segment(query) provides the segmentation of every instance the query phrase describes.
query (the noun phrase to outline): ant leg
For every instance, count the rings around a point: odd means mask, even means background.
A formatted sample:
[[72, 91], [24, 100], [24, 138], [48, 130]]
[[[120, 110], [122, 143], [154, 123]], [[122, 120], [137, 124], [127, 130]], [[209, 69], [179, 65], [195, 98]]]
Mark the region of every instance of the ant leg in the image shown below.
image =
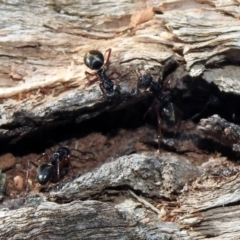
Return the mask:
[[38, 165], [29, 160], [28, 159], [26, 174], [26, 189], [25, 193], [26, 195], [29, 189], [28, 178], [29, 180], [29, 172], [33, 169], [31, 168], [30, 167], [30, 163], [34, 165], [34, 167], [36, 167], [37, 169]]
[[103, 85], [102, 81], [99, 85], [100, 88], [103, 94], [106, 95], [106, 92], [103, 86]]
[[197, 118], [203, 114], [207, 109], [209, 106], [213, 106], [214, 107], [219, 105], [219, 101], [218, 98], [213, 95], [210, 95], [208, 100], [207, 103], [206, 103], [201, 111], [190, 118], [189, 119], [189, 120], [193, 120]]
[[160, 150], [161, 138], [161, 121], [160, 110], [159, 112], [157, 108], [156, 112], [157, 111], [158, 126], [158, 151], [160, 154]]
[[[90, 160], [95, 160], [95, 158], [94, 157], [88, 158], [80, 158], [79, 156], [71, 155], [71, 158], [74, 158], [79, 160], [84, 163]], [[70, 164], [72, 165], [71, 162]]]
[[[83, 161], [85, 162], [90, 159], [92, 159], [90, 160], [94, 159], [95, 155], [94, 153], [87, 151], [82, 151], [78, 149], [74, 148], [76, 149], [72, 149], [70, 150], [75, 151], [81, 154], [82, 155], [90, 155], [94, 156], [90, 158], [88, 157], [83, 159], [78, 156], [74, 155], [71, 154], [71, 158], [76, 158], [81, 160], [85, 160]], [[70, 164], [72, 165], [71, 162]]]
[[[110, 76], [109, 74], [109, 78], [111, 78], [111, 80], [116, 81], [118, 81], [118, 79], [123, 77], [123, 76], [127, 75], [127, 73], [123, 74], [118, 73], [120, 72], [115, 71], [113, 72], [111, 72]], [[115, 74], [118, 76], [113, 78], [114, 77], [111, 77]]]
[[144, 119], [146, 117], [149, 112], [153, 110], [153, 109], [156, 105], [156, 100], [155, 98], [152, 104], [148, 109], [144, 116]]
[[[83, 151], [76, 149], [72, 149], [70, 150], [76, 151], [82, 154], [83, 155], [91, 154], [93, 157], [95, 156], [94, 153], [87, 151]], [[78, 157], [76, 156], [72, 155], [75, 157]]]
[[164, 91], [169, 88], [171, 81], [170, 80], [168, 81], [163, 83], [162, 87], [162, 91]]
[[[115, 70], [116, 71], [114, 71], [108, 76], [110, 77], [112, 81], [116, 81], [117, 83], [118, 85], [120, 81], [131, 72], [129, 71], [125, 73], [119, 73], [119, 72]], [[118, 75], [113, 77], [114, 74]]]
[[200, 116], [205, 112], [209, 105], [209, 102], [207, 102], [207, 103], [201, 111], [190, 118], [188, 119], [192, 121]]
[[174, 137], [173, 135], [174, 143], [176, 139], [176, 135], [179, 131], [181, 124], [181, 120], [178, 120], [177, 124], [174, 131]]
[[38, 165], [31, 161], [30, 162], [33, 166], [34, 164], [34, 167], [38, 168]]
[[[98, 81], [99, 80], [98, 77], [97, 73], [90, 73], [86, 71], [85, 70], [85, 74], [87, 78], [88, 82], [87, 86], [88, 85], [90, 85]], [[93, 79], [91, 79], [91, 77], [96, 77]]]
[[26, 195], [29, 189], [28, 178], [29, 180], [29, 171], [31, 170], [30, 167], [30, 162], [28, 159], [26, 174], [26, 188], [25, 193]]
[[50, 188], [50, 181], [48, 181], [45, 185], [40, 188], [42, 190], [40, 191], [47, 192], [48, 192]]
[[71, 162], [72, 155], [67, 155], [69, 156], [66, 156], [64, 160], [66, 163], [66, 164], [70, 166], [74, 175], [75, 175], [73, 168], [73, 166]]
[[[49, 158], [47, 154], [46, 153], [42, 153], [36, 160], [37, 161], [42, 160], [40, 159], [45, 158], [46, 163], [48, 160], [49, 162]], [[31, 163], [35, 166], [37, 165], [31, 161]]]
[[111, 52], [111, 48], [110, 48], [106, 50], [105, 54], [107, 54], [108, 51], [108, 55], [106, 61], [104, 65], [105, 68], [109, 68], [108, 67], [110, 63], [109, 59], [110, 61]]
[[88, 77], [90, 77], [93, 76], [91, 77], [98, 75], [94, 72], [95, 73], [92, 73], [85, 71], [85, 75]]

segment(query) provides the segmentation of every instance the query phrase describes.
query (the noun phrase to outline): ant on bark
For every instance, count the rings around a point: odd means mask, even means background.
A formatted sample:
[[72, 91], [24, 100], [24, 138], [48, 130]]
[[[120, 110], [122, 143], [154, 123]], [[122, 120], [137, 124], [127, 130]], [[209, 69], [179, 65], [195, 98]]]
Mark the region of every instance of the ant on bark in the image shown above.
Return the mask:
[[[137, 91], [139, 94], [139, 90], [142, 89], [152, 92], [154, 96], [154, 100], [152, 104], [147, 111], [144, 116], [145, 117], [150, 111], [155, 110], [156, 114], [157, 114], [158, 128], [158, 150], [160, 153], [161, 135], [162, 135], [161, 130], [162, 119], [164, 119], [165, 120], [168, 127], [172, 127], [177, 126], [175, 133], [178, 131], [182, 117], [182, 113], [175, 104], [171, 102], [171, 98], [169, 88], [170, 81], [165, 82], [163, 81], [164, 77], [159, 76], [159, 77], [158, 81], [154, 81], [152, 75], [148, 73], [143, 75], [140, 75], [139, 71], [137, 69], [138, 80]], [[164, 76], [164, 74], [161, 75]]]
[[90, 81], [90, 83], [92, 83], [99, 80], [101, 81], [99, 85], [103, 94], [108, 98], [106, 99], [115, 101], [114, 100], [118, 99], [121, 93], [119, 89], [115, 87], [113, 81], [107, 76], [106, 72], [110, 62], [111, 51], [111, 47], [106, 51], [105, 55], [106, 54], [108, 53], [105, 63], [104, 61], [104, 57], [102, 53], [100, 51], [96, 50], [91, 50], [85, 54], [84, 58], [84, 62], [86, 66], [92, 70], [96, 70], [95, 71], [94, 73], [90, 73], [86, 71], [85, 74], [88, 78], [93, 77], [98, 77]]
[[[50, 182], [59, 182], [62, 177], [66, 174], [66, 173], [70, 166], [74, 174], [73, 168], [71, 164], [71, 158], [79, 158], [76, 156], [72, 155], [70, 149], [62, 146], [58, 148], [56, 152], [54, 152], [50, 158], [47, 154], [43, 153], [36, 161], [38, 161], [42, 158], [45, 157], [47, 163], [45, 163], [39, 166], [33, 162], [32, 161], [28, 161], [28, 166], [26, 176], [27, 187], [26, 188], [26, 192], [28, 192], [28, 182], [30, 167], [30, 163], [34, 165], [37, 169], [36, 177], [38, 182], [42, 185], [44, 185]], [[90, 154], [94, 156], [94, 154], [90, 152], [85, 152], [75, 149], [71, 149], [73, 150], [81, 153], [82, 154]]]
[[[138, 68], [136, 71], [138, 78], [137, 92], [139, 93], [139, 90], [142, 89], [150, 91], [154, 96], [154, 100], [152, 104], [148, 109], [144, 117], [151, 111], [154, 109], [157, 115], [158, 127], [158, 151], [160, 151], [161, 137], [161, 127], [162, 119], [164, 119], [168, 127], [175, 127], [174, 138], [176, 133], [179, 130], [181, 122], [183, 118], [183, 113], [177, 106], [177, 105], [172, 102], [170, 89], [172, 88], [169, 86], [174, 84], [170, 81], [172, 80], [167, 80], [167, 76], [171, 73], [176, 70], [178, 66], [178, 62], [173, 59], [169, 59], [166, 63], [163, 68], [162, 74], [159, 74], [157, 82], [154, 80], [152, 75], [148, 73], [140, 75]], [[184, 121], [193, 120], [201, 116], [210, 106], [215, 107], [219, 105], [219, 99], [213, 95], [209, 95], [208, 99], [202, 110], [186, 120]]]

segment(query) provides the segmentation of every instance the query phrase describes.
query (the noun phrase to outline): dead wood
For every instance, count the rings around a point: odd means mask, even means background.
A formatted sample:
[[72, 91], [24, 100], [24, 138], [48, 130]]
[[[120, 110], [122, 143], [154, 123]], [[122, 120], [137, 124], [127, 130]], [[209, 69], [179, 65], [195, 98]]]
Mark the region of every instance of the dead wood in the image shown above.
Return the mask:
[[58, 200], [66, 200], [78, 198], [82, 199], [86, 199], [91, 196], [104, 192], [104, 190], [125, 187], [132, 189], [146, 196], [161, 198], [161, 197], [173, 199], [175, 194], [181, 190], [185, 183], [192, 181], [200, 174], [199, 170], [186, 159], [182, 157], [171, 154], [161, 154], [161, 156], [155, 156], [151, 154], [132, 154], [134, 155], [124, 156], [112, 162], [106, 163], [97, 169], [90, 171], [62, 186], [59, 186], [54, 190], [50, 192], [49, 197]]
[[[155, 214], [141, 207], [141, 205], [129, 199], [123, 199], [116, 205], [94, 201], [75, 201], [61, 205], [51, 202], [41, 202], [37, 207], [29, 206], [22, 207], [22, 209], [1, 212], [1, 229], [5, 230], [1, 232], [1, 239], [7, 239], [80, 239], [131, 239], [167, 239], [171, 237], [173, 239], [189, 239], [186, 233], [181, 231], [172, 223], [165, 223], [160, 221]], [[34, 198], [26, 200], [26, 205], [36, 200]]]
[[199, 124], [198, 127], [199, 130], [213, 137], [228, 146], [232, 148], [233, 148], [234, 151], [238, 151], [239, 153], [239, 145], [240, 127], [237, 125], [229, 122], [217, 115], [215, 115], [207, 119], [202, 119]]
[[[217, 157], [206, 163], [204, 163], [202, 167], [203, 175], [187, 187], [185, 187], [184, 193], [180, 196], [179, 200], [181, 203], [181, 210], [184, 214], [179, 218], [179, 222], [184, 229], [188, 229], [190, 236], [194, 239], [237, 239], [237, 235], [239, 234], [239, 229], [234, 224], [239, 217], [239, 208], [238, 204], [240, 200], [239, 197], [239, 166], [233, 163], [227, 161], [223, 158]], [[197, 128], [210, 136], [230, 147], [235, 151], [238, 151], [239, 134], [239, 126], [220, 118], [217, 114], [207, 119], [202, 119]]]
[[[44, 238], [57, 239], [67, 239], [102, 239], [107, 237], [111, 239], [118, 239], [122, 237], [129, 239], [163, 239], [170, 237], [174, 239], [188, 239], [187, 234], [180, 231], [174, 223], [167, 223], [161, 222], [161, 214], [157, 214], [148, 206], [149, 210], [145, 209], [141, 204], [131, 198], [131, 195], [119, 196], [115, 203], [104, 203], [96, 201], [87, 201], [81, 202], [76, 199], [85, 199], [102, 197], [116, 193], [118, 189], [130, 189], [144, 196], [159, 198], [164, 197], [174, 199], [174, 195], [181, 190], [184, 185], [199, 175], [198, 169], [183, 157], [175, 156], [168, 154], [162, 154], [160, 157], [149, 154], [136, 154], [122, 157], [113, 162], [106, 163], [97, 169], [86, 173], [67, 183], [61, 183], [52, 189], [48, 195], [48, 199], [59, 203], [59, 204], [47, 201], [43, 197], [29, 196], [26, 198], [5, 201], [0, 218], [1, 226], [1, 238], [22, 239], [40, 239]], [[11, 228], [6, 227], [11, 223]], [[30, 230], [34, 228], [34, 232]], [[110, 199], [105, 197], [105, 200]]]
[[[145, 97], [145, 95], [137, 95], [137, 76], [135, 71], [138, 67], [142, 73], [151, 72], [156, 78], [164, 69], [165, 63], [170, 59], [178, 60], [179, 66], [168, 78], [179, 83], [177, 97], [181, 95], [179, 104], [186, 113], [186, 119], [193, 113], [197, 113], [208, 104], [208, 100], [212, 94], [217, 96], [227, 120], [214, 116], [200, 123], [199, 128], [205, 135], [213, 137], [226, 146], [238, 152], [239, 126], [228, 122], [233, 119], [237, 120], [239, 109], [238, 104], [240, 88], [238, 79], [239, 73], [239, 3], [235, 1], [200, 1], [196, 0], [154, 1], [111, 1], [85, 2], [43, 1], [9, 1], [1, 4], [0, 67], [0, 138], [7, 141], [15, 137], [15, 141], [27, 134], [45, 127], [68, 122], [74, 123], [95, 117], [103, 112], [123, 108]], [[173, 155], [137, 154], [117, 158], [113, 153], [110, 161], [87, 172], [68, 182], [60, 182], [46, 194], [5, 201], [0, 213], [1, 239], [107, 239], [213, 239], [238, 239], [239, 199], [238, 167], [217, 168], [217, 176], [213, 172], [212, 166], [199, 169], [190, 163], [183, 157]], [[114, 75], [117, 71], [122, 74], [115, 83], [119, 85], [122, 94], [119, 102], [111, 103], [104, 98], [98, 84], [89, 85], [85, 75], [87, 68], [82, 61], [86, 52], [92, 49], [98, 49], [103, 52], [112, 47], [111, 63], [107, 73]], [[162, 199], [176, 201], [177, 196], [176, 209], [170, 211], [164, 204], [159, 208], [161, 213], [157, 215], [124, 192], [129, 189], [147, 200]], [[191, 148], [184, 143], [174, 148], [175, 151], [202, 153], [192, 140]], [[121, 190], [125, 193], [115, 203], [110, 196], [116, 196]], [[98, 201], [79, 201], [94, 198], [113, 202], [105, 203]], [[160, 220], [177, 222], [166, 223]], [[4, 173], [1, 181], [5, 182]], [[221, 166], [226, 164], [220, 161]], [[227, 176], [226, 171], [231, 171]], [[188, 182], [197, 179], [192, 183]]]

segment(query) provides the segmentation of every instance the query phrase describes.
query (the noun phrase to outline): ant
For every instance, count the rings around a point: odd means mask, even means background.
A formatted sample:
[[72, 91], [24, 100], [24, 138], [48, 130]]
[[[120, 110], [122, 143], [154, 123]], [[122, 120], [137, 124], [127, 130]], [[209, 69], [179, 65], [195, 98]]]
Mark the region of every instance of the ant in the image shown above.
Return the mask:
[[95, 71], [94, 73], [90, 73], [86, 71], [85, 74], [88, 77], [94, 76], [96, 77], [97, 76], [99, 78], [90, 81], [90, 82], [94, 82], [98, 80], [102, 81], [99, 85], [103, 93], [107, 98], [109, 100], [116, 100], [119, 96], [121, 93], [119, 89], [114, 87], [114, 84], [112, 80], [107, 77], [106, 72], [110, 62], [111, 51], [110, 47], [106, 52], [105, 54], [108, 53], [106, 61], [104, 63], [104, 57], [102, 53], [100, 51], [96, 50], [91, 50], [85, 54], [84, 58], [84, 62], [86, 66], [92, 70], [96, 70]]
[[160, 81], [161, 77], [160, 76], [158, 81], [154, 81], [152, 75], [148, 73], [144, 75], [140, 76], [138, 72], [137, 72], [139, 77], [138, 80], [137, 91], [139, 94], [139, 89], [144, 89], [149, 91], [152, 92], [155, 98], [152, 104], [147, 111], [144, 116], [145, 118], [148, 113], [154, 109], [156, 111], [158, 123], [158, 150], [160, 153], [161, 133], [161, 126], [162, 118], [164, 118], [166, 122], [166, 124], [170, 127], [176, 126], [177, 124], [177, 130], [178, 130], [180, 126], [180, 122], [182, 118], [182, 113], [175, 104], [171, 102], [170, 93], [170, 91], [168, 91], [169, 81], [168, 82]]
[[[77, 156], [71, 155], [70, 149], [66, 147], [60, 146], [57, 151], [52, 154], [51, 158], [49, 158], [44, 152], [37, 160], [37, 161], [44, 157], [46, 158], [47, 162], [39, 166], [38, 167], [35, 163], [31, 162], [36, 168], [37, 166], [37, 172], [36, 177], [38, 182], [42, 185], [44, 185], [50, 182], [59, 182], [62, 177], [66, 174], [66, 168], [67, 170], [70, 165], [74, 175], [74, 172], [71, 163], [70, 159]], [[28, 167], [27, 171], [26, 178], [27, 185], [26, 192], [28, 192], [28, 185], [29, 171], [31, 170], [29, 167], [30, 163], [28, 160]], [[83, 154], [92, 154], [94, 157], [94, 154], [90, 152], [84, 152], [79, 150], [73, 149], [71, 149], [77, 151]]]

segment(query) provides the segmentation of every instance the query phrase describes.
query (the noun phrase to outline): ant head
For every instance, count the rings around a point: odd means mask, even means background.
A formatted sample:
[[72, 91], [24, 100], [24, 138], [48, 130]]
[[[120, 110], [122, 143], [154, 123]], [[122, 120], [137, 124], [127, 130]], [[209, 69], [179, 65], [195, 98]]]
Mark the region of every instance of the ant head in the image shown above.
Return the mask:
[[57, 150], [57, 153], [60, 153], [58, 154], [62, 156], [63, 155], [67, 156], [71, 154], [70, 149], [67, 147], [62, 146], [58, 148], [60, 149]]
[[102, 53], [100, 51], [96, 50], [91, 50], [85, 54], [84, 58], [84, 62], [87, 67], [93, 70], [99, 70], [104, 64], [104, 57]]
[[51, 163], [55, 165], [57, 161], [60, 161], [65, 157], [69, 156], [71, 153], [69, 149], [70, 148], [64, 147], [59, 147], [59, 149], [55, 152], [52, 154], [51, 161]]
[[151, 77], [151, 73], [150, 75], [149, 73], [144, 75], [140, 77], [139, 78], [138, 83], [139, 87], [146, 88], [146, 89], [149, 88], [153, 80], [152, 75]]

